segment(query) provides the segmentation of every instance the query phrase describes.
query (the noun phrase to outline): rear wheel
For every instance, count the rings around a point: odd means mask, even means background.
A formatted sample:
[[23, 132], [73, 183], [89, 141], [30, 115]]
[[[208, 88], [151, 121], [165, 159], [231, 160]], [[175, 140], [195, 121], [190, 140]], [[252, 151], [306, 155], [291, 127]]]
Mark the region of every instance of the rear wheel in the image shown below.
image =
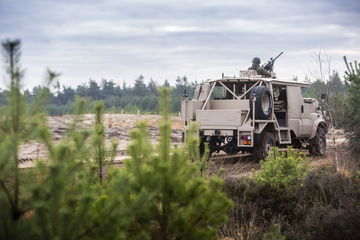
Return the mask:
[[324, 156], [326, 152], [326, 134], [324, 129], [322, 128], [318, 128], [317, 132], [314, 138], [310, 140], [309, 153], [314, 156]]
[[223, 151], [229, 155], [233, 155], [237, 153], [238, 151], [239, 153], [239, 149], [237, 145], [237, 138], [233, 137], [232, 136], [231, 141], [227, 142], [223, 147]]
[[223, 138], [217, 136], [213, 136], [210, 138], [209, 145], [210, 155], [214, 152], [218, 153], [221, 149], [221, 146], [224, 140], [223, 139]]
[[256, 147], [254, 149], [254, 155], [256, 159], [261, 160], [265, 160], [269, 154], [271, 148], [276, 146], [276, 141], [273, 133], [269, 132], [263, 132], [261, 135], [260, 141]]

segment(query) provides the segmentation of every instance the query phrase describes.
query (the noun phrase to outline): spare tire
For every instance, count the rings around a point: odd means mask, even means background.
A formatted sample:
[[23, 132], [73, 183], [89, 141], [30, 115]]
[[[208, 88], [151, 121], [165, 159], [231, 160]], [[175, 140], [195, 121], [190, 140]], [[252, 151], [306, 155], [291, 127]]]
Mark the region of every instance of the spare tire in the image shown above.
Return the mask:
[[272, 114], [273, 102], [272, 96], [269, 88], [265, 86], [258, 86], [253, 88], [250, 94], [250, 116], [252, 116], [253, 104], [253, 99], [256, 98], [255, 103], [255, 119], [265, 120], [270, 118]]

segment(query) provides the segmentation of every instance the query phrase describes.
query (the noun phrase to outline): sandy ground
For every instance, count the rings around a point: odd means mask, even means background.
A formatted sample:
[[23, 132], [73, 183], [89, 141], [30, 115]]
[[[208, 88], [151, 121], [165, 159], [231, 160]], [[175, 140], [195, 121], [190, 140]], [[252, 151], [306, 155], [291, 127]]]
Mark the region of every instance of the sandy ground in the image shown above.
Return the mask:
[[[115, 161], [118, 163], [127, 158], [126, 148], [130, 140], [129, 133], [135, 126], [138, 121], [146, 121], [148, 126], [149, 135], [154, 145], [158, 138], [158, 122], [161, 116], [155, 115], [116, 114], [104, 114], [104, 122], [106, 129], [106, 143], [110, 145], [113, 140], [118, 141], [117, 155]], [[238, 177], [246, 177], [250, 176], [254, 170], [258, 170], [260, 166], [258, 162], [253, 160], [251, 156], [247, 155], [240, 155], [233, 157], [226, 156], [223, 152], [215, 155], [211, 158], [211, 167], [210, 172], [217, 174], [225, 173], [229, 176]], [[342, 157], [335, 154], [339, 149], [343, 149], [346, 142], [345, 134], [340, 130], [330, 130], [327, 136], [327, 154], [323, 157], [309, 157], [311, 166], [315, 168], [325, 165], [330, 165]], [[20, 149], [20, 168], [32, 167], [37, 159], [46, 159], [47, 154], [45, 148], [39, 143], [34, 141], [23, 144]], [[48, 118], [49, 127], [52, 133], [53, 141], [58, 142], [65, 136], [70, 124], [74, 121], [72, 116], [54, 116]], [[181, 143], [181, 137], [182, 123], [179, 117], [171, 117], [172, 125], [172, 141], [176, 144]], [[94, 114], [85, 114], [78, 122], [78, 127], [89, 129], [93, 127], [94, 119]], [[307, 155], [307, 150], [303, 152]]]
[[[158, 138], [158, 122], [161, 116], [155, 115], [118, 114], [104, 114], [104, 124], [106, 128], [106, 144], [110, 145], [113, 140], [117, 141], [118, 144], [116, 161], [120, 161], [126, 157], [126, 148], [130, 140], [129, 132], [134, 128], [137, 122], [142, 121], [147, 122], [149, 135], [152, 142], [155, 143]], [[47, 153], [45, 147], [41, 144], [34, 141], [23, 144], [20, 148], [20, 155], [19, 159], [21, 168], [32, 167], [37, 159], [46, 159]], [[54, 116], [48, 117], [48, 125], [52, 134], [52, 138], [55, 143], [60, 141], [65, 136], [70, 125], [74, 122], [74, 117], [70, 115], [66, 115], [64, 116]], [[172, 125], [172, 141], [175, 143], [181, 143], [181, 137], [182, 123], [179, 117], [171, 117]], [[77, 122], [79, 128], [83, 128], [92, 129], [94, 122], [94, 114], [85, 114]]]

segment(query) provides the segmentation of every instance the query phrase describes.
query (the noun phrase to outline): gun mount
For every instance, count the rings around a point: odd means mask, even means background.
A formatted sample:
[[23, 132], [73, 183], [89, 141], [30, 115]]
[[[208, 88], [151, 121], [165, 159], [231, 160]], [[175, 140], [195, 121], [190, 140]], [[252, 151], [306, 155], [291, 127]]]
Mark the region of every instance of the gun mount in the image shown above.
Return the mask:
[[263, 68], [270, 72], [274, 71], [273, 70], [274, 64], [277, 59], [278, 58], [284, 53], [282, 52], [274, 58], [271, 57], [267, 64], [263, 65]]

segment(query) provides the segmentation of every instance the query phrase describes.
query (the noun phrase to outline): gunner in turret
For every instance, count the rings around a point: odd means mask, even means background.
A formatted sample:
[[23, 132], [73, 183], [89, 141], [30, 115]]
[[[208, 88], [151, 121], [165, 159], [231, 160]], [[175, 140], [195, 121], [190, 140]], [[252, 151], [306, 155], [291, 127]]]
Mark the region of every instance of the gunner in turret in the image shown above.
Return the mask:
[[271, 77], [271, 73], [264, 68], [260, 66], [260, 64], [261, 62], [259, 57], [254, 57], [252, 61], [252, 66], [247, 70], [254, 70], [258, 73], [257, 74], [267, 77]]

